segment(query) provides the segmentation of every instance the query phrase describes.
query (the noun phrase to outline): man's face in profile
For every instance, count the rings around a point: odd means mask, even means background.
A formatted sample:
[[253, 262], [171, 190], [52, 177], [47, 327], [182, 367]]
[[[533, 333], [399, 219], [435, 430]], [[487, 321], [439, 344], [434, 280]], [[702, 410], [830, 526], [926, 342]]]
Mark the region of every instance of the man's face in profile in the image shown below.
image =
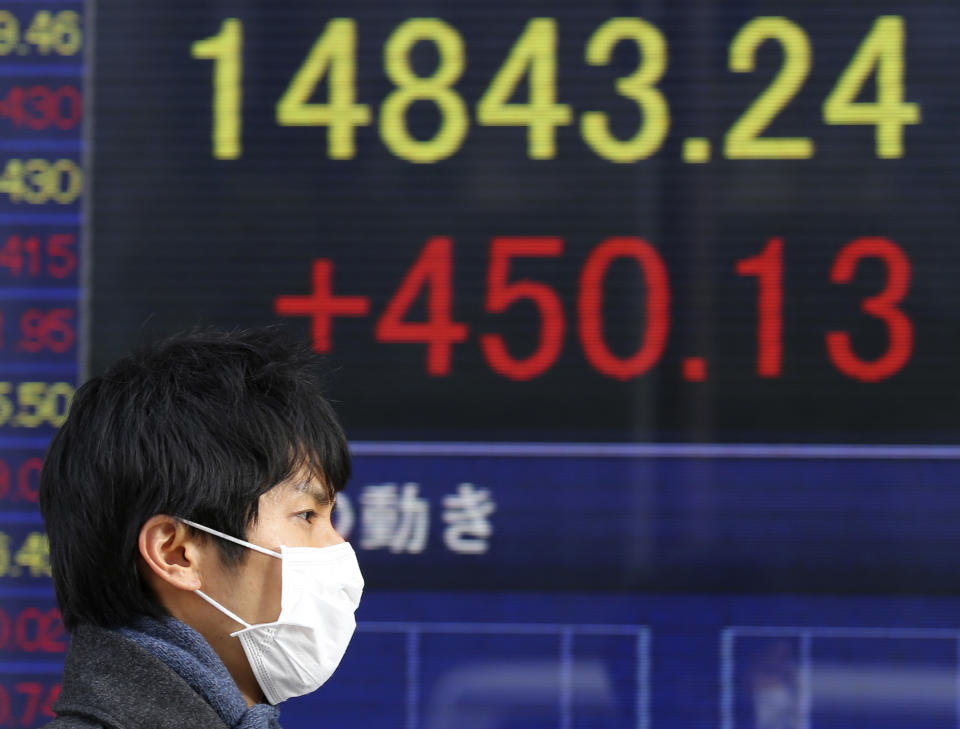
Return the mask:
[[[323, 483], [315, 478], [299, 476], [279, 484], [259, 497], [258, 520], [247, 529], [246, 541], [279, 552], [281, 546], [323, 548], [344, 542], [332, 525], [331, 516], [334, 504]], [[205, 573], [201, 576], [205, 591], [251, 624], [275, 622], [280, 615], [282, 560], [252, 550], [247, 550], [238, 567], [220, 569], [216, 574]], [[223, 631], [230, 633], [242, 627], [223, 615]], [[209, 539], [206, 548], [216, 551], [215, 539]], [[205, 564], [219, 564], [217, 560], [206, 560]]]

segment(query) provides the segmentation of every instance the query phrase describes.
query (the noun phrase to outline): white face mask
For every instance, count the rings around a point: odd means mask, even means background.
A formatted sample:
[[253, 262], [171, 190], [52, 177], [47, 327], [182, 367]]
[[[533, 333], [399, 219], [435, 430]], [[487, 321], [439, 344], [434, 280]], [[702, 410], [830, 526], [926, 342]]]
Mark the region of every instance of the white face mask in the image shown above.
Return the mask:
[[196, 593], [221, 612], [245, 627], [230, 636], [239, 638], [255, 677], [269, 703], [274, 705], [290, 698], [312, 692], [328, 680], [342, 659], [356, 626], [354, 613], [359, 604], [364, 582], [353, 550], [349, 542], [323, 548], [281, 546], [279, 553], [184, 519], [179, 520], [185, 523], [212, 534], [282, 560], [281, 612], [276, 622], [251, 625], [198, 589]]

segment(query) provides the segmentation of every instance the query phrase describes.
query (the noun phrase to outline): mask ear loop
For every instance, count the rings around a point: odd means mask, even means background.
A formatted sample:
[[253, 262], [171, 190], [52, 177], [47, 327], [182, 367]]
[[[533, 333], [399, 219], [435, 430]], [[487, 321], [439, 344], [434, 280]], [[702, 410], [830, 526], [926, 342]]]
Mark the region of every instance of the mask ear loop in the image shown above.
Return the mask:
[[196, 528], [240, 545], [262, 553], [271, 556], [282, 559], [282, 554], [240, 539], [219, 531], [202, 525], [187, 519], [178, 517], [178, 520], [184, 523]]
[[[205, 526], [184, 518], [178, 518], [181, 522], [196, 528], [227, 540], [270, 556], [282, 559], [282, 554], [240, 539], [214, 529]], [[245, 630], [253, 626], [212, 598], [199, 589], [195, 589], [195, 593], [223, 614], [244, 626]]]
[[222, 605], [199, 589], [193, 591], [199, 596], [228, 617], [234, 620], [246, 628], [253, 627], [237, 615]]

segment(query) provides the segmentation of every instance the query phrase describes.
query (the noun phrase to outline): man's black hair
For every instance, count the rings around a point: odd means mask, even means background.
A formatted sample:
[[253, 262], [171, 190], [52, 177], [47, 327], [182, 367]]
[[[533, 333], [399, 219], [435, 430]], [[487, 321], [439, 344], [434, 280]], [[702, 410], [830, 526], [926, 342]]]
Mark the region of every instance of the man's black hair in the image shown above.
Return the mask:
[[[319, 357], [306, 346], [292, 342], [275, 327], [234, 332], [201, 331], [171, 338], [133, 352], [78, 388], [67, 419], [50, 443], [39, 483], [39, 499], [49, 537], [54, 586], [65, 625], [71, 630], [84, 621], [107, 627], [124, 624], [139, 613], [161, 618], [166, 613], [138, 574], [138, 538], [142, 525], [153, 515], [164, 514], [192, 520], [242, 539], [258, 516], [258, 497], [285, 480], [302, 473], [320, 479], [331, 495], [343, 489], [350, 474], [348, 444], [332, 408], [322, 395], [324, 379]], [[245, 558], [246, 548], [221, 539], [215, 539], [226, 566], [234, 566]]]

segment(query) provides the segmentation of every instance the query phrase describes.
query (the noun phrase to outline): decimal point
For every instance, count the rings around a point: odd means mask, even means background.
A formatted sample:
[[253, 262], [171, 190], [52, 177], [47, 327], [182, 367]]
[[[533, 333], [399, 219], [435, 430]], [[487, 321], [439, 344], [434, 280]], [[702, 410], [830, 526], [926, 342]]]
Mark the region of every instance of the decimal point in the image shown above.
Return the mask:
[[688, 163], [695, 163], [699, 164], [704, 163], [710, 160], [711, 152], [711, 147], [709, 139], [698, 137], [692, 137], [684, 140], [682, 156], [684, 161]]
[[702, 382], [706, 380], [708, 371], [707, 362], [703, 357], [688, 357], [683, 360], [682, 367], [682, 373], [685, 380], [693, 382]]

